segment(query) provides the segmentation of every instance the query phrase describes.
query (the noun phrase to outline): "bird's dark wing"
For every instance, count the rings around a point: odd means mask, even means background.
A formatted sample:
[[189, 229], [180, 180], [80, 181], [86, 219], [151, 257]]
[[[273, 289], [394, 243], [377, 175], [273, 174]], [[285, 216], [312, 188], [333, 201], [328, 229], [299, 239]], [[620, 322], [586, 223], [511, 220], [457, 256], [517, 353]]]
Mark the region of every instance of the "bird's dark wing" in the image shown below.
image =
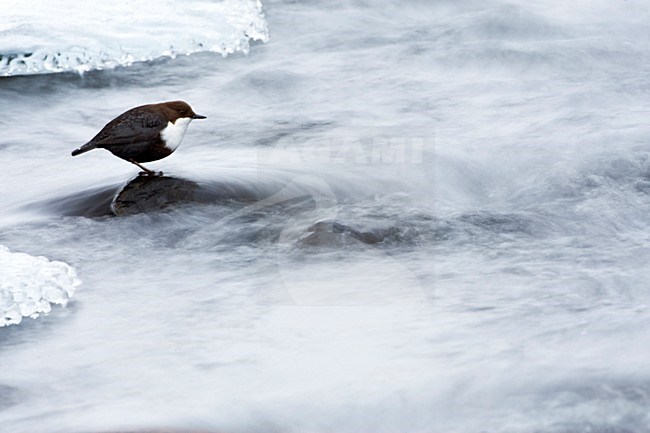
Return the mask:
[[132, 109], [122, 114], [107, 124], [90, 142], [96, 145], [96, 147], [103, 147], [109, 145], [127, 145], [139, 142], [151, 140], [157, 138], [157, 134], [166, 127], [168, 122], [164, 116], [156, 112]]

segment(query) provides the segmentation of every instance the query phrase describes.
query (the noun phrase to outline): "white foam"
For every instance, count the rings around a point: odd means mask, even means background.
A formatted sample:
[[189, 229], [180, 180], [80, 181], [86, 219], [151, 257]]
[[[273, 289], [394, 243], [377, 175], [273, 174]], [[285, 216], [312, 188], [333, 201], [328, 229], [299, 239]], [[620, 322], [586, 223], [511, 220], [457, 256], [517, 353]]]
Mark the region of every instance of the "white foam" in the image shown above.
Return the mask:
[[207, 2], [199, 0], [187, 0], [180, 2], [169, 0], [114, 0], [110, 2], [80, 2], [73, 0], [39, 1], [8, 0], [3, 2], [3, 18], [0, 24], [0, 76], [76, 71], [80, 73], [95, 69], [111, 68], [162, 57], [208, 51], [227, 55], [238, 51], [248, 52], [250, 41], [266, 41], [269, 35], [260, 0], [226, 0], [222, 2]]
[[44, 257], [36, 257], [28, 254], [11, 252], [8, 248], [0, 245], [0, 327], [20, 323], [24, 317], [36, 318], [40, 315], [49, 313], [51, 309], [51, 304], [59, 304], [65, 306], [81, 282], [77, 277], [75, 270], [67, 264], [59, 261], [51, 261]]

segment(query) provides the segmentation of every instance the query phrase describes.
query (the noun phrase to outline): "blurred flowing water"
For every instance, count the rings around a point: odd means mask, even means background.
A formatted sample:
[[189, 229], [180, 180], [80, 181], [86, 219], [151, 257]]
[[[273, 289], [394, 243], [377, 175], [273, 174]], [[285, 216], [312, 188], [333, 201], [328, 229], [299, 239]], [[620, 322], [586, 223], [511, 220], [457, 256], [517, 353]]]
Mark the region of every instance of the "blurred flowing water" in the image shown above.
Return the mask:
[[[34, 279], [54, 265], [70, 271], [66, 278], [46, 274], [58, 292], [41, 292], [43, 302], [77, 288], [66, 308], [54, 304], [48, 314], [0, 329], [0, 432], [84, 432], [164, 428], [230, 431], [362, 432], [650, 432], [650, 292], [650, 123], [650, 9], [646, 3], [597, 1], [576, 5], [554, 0], [532, 3], [518, 0], [297, 2], [265, 1], [263, 13], [256, 2], [185, 2], [186, 16], [163, 1], [149, 11], [118, 2], [98, 9], [115, 18], [93, 26], [91, 11], [64, 12], [71, 4], [63, 1], [51, 27], [36, 11], [17, 11], [0, 34], [1, 100], [0, 242], [3, 246], [0, 303], [24, 295], [34, 281], [15, 275], [16, 261], [35, 257]], [[176, 154], [149, 165], [169, 175], [240, 199], [184, 203], [159, 211], [120, 217], [83, 215], [83, 206], [120, 188], [136, 176], [138, 169], [100, 149], [72, 159], [70, 153], [119, 113], [140, 104], [183, 98], [208, 119], [193, 122]], [[132, 32], [147, 34], [178, 15], [177, 26], [135, 47], [125, 42], [124, 27], [144, 22]], [[95, 51], [68, 47], [84, 33]]]

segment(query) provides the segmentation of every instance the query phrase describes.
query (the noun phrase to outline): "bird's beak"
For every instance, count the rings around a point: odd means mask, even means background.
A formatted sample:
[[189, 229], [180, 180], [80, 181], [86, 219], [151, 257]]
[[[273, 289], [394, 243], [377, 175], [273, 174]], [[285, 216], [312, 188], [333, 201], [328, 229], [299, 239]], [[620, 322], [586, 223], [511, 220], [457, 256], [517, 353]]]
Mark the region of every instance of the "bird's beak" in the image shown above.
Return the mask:
[[200, 115], [198, 114], [194, 114], [192, 117], [192, 119], [206, 119], [206, 116]]

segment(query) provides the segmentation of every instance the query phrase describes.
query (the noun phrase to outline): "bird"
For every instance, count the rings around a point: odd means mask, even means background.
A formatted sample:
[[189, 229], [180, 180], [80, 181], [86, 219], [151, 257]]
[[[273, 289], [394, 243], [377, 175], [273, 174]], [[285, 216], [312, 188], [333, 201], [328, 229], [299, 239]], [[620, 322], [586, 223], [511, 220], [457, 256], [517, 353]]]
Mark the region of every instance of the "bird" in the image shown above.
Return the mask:
[[102, 148], [108, 150], [114, 155], [136, 165], [143, 170], [145, 175], [162, 175], [162, 172], [156, 172], [147, 168], [141, 164], [162, 159], [172, 154], [180, 144], [191, 121], [195, 119], [203, 119], [207, 117], [195, 113], [188, 103], [179, 100], [139, 106], [126, 111], [108, 123], [91, 140], [71, 152], [73, 157], [97, 148]]

